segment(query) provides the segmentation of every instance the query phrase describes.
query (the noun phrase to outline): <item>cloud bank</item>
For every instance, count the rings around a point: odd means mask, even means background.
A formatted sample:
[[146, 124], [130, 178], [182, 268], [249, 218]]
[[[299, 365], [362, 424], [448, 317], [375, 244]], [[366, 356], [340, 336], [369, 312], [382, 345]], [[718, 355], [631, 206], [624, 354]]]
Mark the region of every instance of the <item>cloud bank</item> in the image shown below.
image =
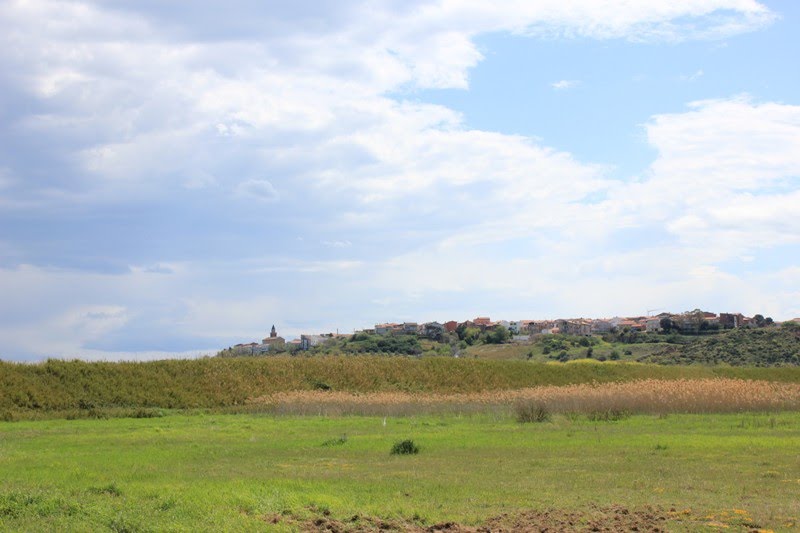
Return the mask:
[[194, 3], [189, 11], [164, 2], [14, 0], [0, 5], [0, 101], [0, 222], [11, 230], [0, 237], [1, 357], [88, 356], [101, 354], [186, 352], [257, 338], [275, 321], [285, 335], [367, 325], [380, 320], [461, 318], [487, 312], [511, 317], [541, 314], [641, 312], [643, 305], [681, 309], [687, 298], [784, 316], [800, 314], [795, 296], [780, 288], [799, 279], [796, 270], [781, 268], [752, 275], [731, 272], [725, 265], [782, 246], [795, 254], [800, 228], [792, 210], [798, 199], [800, 107], [735, 96], [691, 103], [683, 113], [655, 115], [642, 128], [657, 157], [644, 175], [623, 180], [610, 169], [524, 136], [468, 128], [462, 115], [444, 106], [416, 101], [415, 91], [432, 88], [469, 89], [469, 71], [485, 58], [474, 39], [487, 33], [506, 32], [538, 39], [615, 39], [649, 43], [728, 38], [767, 27], [777, 16], [758, 2], [747, 0], [644, 2], [605, 1], [487, 2], [300, 2], [268, 8], [248, 1]]

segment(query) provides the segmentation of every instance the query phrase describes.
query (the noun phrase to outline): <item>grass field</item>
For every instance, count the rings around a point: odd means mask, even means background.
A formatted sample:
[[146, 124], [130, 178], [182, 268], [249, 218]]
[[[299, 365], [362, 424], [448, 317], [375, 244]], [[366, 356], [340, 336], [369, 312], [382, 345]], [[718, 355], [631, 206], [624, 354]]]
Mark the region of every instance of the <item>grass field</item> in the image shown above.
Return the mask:
[[[414, 417], [284, 417], [245, 415], [168, 416], [154, 419], [75, 420], [0, 423], [0, 529], [24, 531], [279, 530], [320, 529], [331, 523], [366, 529], [380, 523], [410, 529], [450, 521], [469, 527], [496, 517], [506, 520], [569, 520], [575, 529], [605, 520], [642, 518], [669, 530], [793, 530], [800, 519], [800, 413], [767, 414], [635, 416], [612, 422], [593, 422], [584, 417], [554, 416], [549, 422], [524, 424], [502, 415]], [[422, 448], [418, 455], [391, 456], [392, 443], [410, 438]]]
[[800, 383], [800, 367], [768, 368], [645, 365], [634, 363], [536, 363], [525, 361], [498, 361], [436, 357], [422, 358], [361, 356], [331, 357], [283, 357], [217, 358], [160, 361], [141, 363], [95, 363], [53, 360], [33, 365], [0, 362], [0, 420], [16, 420], [40, 418], [110, 416], [136, 416], [141, 409], [225, 409], [245, 405], [253, 398], [279, 392], [325, 390], [361, 393], [380, 392], [433, 393], [445, 394], [524, 389], [537, 386], [621, 382], [649, 379], [661, 380], [727, 378]]

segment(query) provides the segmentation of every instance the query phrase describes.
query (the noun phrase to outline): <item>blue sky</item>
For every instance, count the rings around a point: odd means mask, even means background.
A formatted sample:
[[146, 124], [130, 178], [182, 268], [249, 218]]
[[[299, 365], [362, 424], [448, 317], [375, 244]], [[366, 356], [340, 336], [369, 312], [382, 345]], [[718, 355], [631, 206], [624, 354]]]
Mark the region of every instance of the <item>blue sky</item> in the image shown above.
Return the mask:
[[510, 319], [644, 314], [647, 309], [735, 311], [784, 319], [800, 316], [800, 70], [796, 66], [800, 9], [794, 2], [742, 0], [469, 2], [296, 2], [266, 6], [253, 1], [194, 2], [190, 10], [175, 2], [10, 0], [0, 9], [0, 175], [0, 359], [36, 360], [52, 356], [112, 360], [194, 355], [265, 336], [273, 322], [283, 336], [352, 329], [386, 321], [467, 319], [479, 315]]

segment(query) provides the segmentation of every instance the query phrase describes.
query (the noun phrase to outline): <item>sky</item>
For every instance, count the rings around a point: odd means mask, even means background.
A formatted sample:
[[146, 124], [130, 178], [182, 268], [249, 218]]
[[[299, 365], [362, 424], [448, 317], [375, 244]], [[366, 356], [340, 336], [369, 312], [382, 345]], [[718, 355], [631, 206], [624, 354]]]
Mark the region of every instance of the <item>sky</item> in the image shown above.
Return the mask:
[[800, 316], [800, 4], [790, 0], [496, 0], [310, 1], [0, 0], [0, 332], [0, 360], [35, 361], [51, 357], [115, 360], [194, 356], [265, 337], [273, 324], [287, 340], [303, 333], [344, 332], [384, 322], [447, 320], [637, 316], [660, 310], [759, 313], [781, 321]]

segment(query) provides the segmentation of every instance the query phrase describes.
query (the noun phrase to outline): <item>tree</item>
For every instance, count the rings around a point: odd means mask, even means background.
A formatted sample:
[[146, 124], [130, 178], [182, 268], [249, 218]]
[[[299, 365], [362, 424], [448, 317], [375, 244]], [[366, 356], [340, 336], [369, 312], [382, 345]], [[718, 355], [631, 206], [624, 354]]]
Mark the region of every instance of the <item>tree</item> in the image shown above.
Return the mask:
[[758, 327], [764, 327], [766, 324], [766, 320], [764, 316], [760, 314], [755, 314], [757, 315], [754, 315], [753, 319]]
[[501, 344], [507, 341], [510, 337], [510, 333], [508, 329], [503, 326], [497, 326], [490, 332], [489, 332], [486, 338], [486, 341], [491, 344]]
[[662, 330], [666, 333], [670, 333], [677, 326], [670, 317], [665, 317], [660, 320], [659, 324]]
[[686, 332], [698, 333], [704, 329], [704, 323], [707, 323], [703, 311], [699, 309], [688, 312], [683, 313], [683, 325], [682, 329]]
[[456, 332], [459, 339], [466, 342], [468, 345], [472, 345], [479, 339], [481, 332], [479, 328], [473, 327], [468, 327], [464, 324], [461, 324], [457, 327]]

